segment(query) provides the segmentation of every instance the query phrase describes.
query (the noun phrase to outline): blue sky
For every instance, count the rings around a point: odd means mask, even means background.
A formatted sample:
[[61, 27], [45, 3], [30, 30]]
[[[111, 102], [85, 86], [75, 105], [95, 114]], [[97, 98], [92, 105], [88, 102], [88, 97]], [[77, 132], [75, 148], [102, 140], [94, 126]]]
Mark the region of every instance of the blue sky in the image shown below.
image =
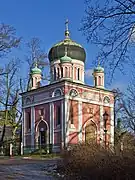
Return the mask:
[[[23, 37], [23, 43], [28, 42], [32, 37], [37, 37], [42, 40], [43, 45], [43, 49], [47, 52], [52, 45], [57, 42], [64, 38], [65, 21], [68, 17], [70, 23], [69, 27], [71, 34], [71, 38], [81, 44], [86, 49], [87, 57], [86, 62], [85, 69], [92, 69], [92, 62], [95, 58], [96, 54], [98, 54], [98, 48], [93, 45], [87, 43], [85, 38], [80, 31], [77, 30], [81, 27], [81, 20], [84, 14], [84, 0], [56, 0], [58, 1], [52, 0], [24, 0], [20, 1], [16, 0], [0, 0], [0, 22], [11, 25], [16, 29], [17, 35]], [[124, 89], [127, 83], [122, 83], [128, 80], [125, 76], [124, 80], [120, 74], [116, 74], [116, 78], [110, 88], [118, 86]], [[16, 52], [16, 56], [20, 56], [23, 60], [25, 52], [24, 52], [23, 48]], [[86, 77], [86, 83], [92, 84], [92, 79], [91, 75]]]

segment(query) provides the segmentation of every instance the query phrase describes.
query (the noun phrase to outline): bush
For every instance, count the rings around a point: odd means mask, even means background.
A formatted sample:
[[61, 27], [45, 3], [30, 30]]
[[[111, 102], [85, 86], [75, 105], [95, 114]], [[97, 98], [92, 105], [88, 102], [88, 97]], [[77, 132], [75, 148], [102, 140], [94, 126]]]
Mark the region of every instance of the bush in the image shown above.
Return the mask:
[[95, 180], [126, 180], [135, 179], [135, 157], [129, 153], [123, 154], [119, 156], [116, 156], [112, 151], [108, 150], [106, 150], [100, 146], [93, 144], [80, 144], [72, 148], [72, 150], [63, 152], [62, 156], [63, 158], [63, 162], [60, 167], [59, 165], [57, 170], [61, 173], [63, 173], [67, 176], [69, 176], [73, 179], [81, 179], [86, 180], [84, 179]]

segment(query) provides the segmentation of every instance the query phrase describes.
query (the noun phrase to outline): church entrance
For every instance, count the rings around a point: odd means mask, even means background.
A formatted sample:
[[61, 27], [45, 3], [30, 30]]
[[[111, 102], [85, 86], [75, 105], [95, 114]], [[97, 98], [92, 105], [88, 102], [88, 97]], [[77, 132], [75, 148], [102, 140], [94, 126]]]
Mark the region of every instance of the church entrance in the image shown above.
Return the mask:
[[97, 131], [95, 123], [94, 123], [91, 121], [87, 126], [86, 124], [85, 131], [85, 142], [88, 143], [96, 143], [97, 141]]
[[40, 130], [39, 137], [39, 144], [41, 145], [45, 145], [46, 143], [46, 131], [45, 130], [41, 128]]
[[47, 146], [49, 142], [49, 141], [48, 137], [49, 139], [48, 132], [48, 127], [46, 122], [42, 120], [42, 122], [41, 120], [39, 124], [38, 125], [38, 145], [41, 146]]

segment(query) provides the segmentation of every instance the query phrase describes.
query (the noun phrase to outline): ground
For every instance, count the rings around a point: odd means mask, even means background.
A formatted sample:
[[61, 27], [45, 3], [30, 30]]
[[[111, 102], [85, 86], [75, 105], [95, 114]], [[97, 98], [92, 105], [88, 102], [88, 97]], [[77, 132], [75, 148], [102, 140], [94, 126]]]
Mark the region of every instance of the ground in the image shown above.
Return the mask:
[[36, 160], [18, 159], [1, 159], [0, 162], [0, 179], [3, 180], [40, 180], [53, 180], [57, 179], [55, 177], [51, 175], [47, 175], [46, 170], [49, 167], [53, 165], [57, 164], [58, 160]]

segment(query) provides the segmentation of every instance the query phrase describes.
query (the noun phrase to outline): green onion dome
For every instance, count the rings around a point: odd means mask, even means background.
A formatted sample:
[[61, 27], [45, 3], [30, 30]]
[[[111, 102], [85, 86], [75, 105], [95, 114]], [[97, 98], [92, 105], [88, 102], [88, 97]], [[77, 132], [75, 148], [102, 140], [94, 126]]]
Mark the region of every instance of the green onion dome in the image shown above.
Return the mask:
[[31, 70], [31, 74], [41, 74], [42, 73], [41, 68], [40, 70], [37, 66], [37, 63], [36, 66]]
[[67, 25], [65, 33], [65, 39], [55, 44], [50, 50], [48, 56], [50, 62], [55, 60], [60, 59], [65, 56], [65, 48], [67, 48], [67, 56], [71, 58], [72, 59], [79, 60], [85, 62], [86, 56], [85, 50], [84, 49], [81, 45], [70, 39], [69, 35], [68, 26], [69, 25]]
[[99, 65], [95, 68], [94, 67], [94, 72], [104, 72], [104, 68]]
[[61, 63], [67, 62], [71, 62], [73, 60], [71, 58], [66, 55], [60, 58], [60, 60]]

